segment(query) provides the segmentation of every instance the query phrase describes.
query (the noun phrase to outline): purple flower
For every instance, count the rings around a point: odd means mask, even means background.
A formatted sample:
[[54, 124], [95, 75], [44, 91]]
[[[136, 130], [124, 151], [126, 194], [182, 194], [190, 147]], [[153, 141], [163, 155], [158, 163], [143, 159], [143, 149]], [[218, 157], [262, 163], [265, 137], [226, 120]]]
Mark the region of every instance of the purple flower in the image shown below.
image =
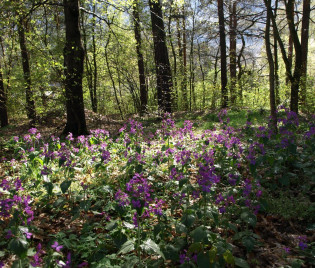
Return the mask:
[[107, 164], [110, 160], [111, 156], [109, 151], [104, 150], [101, 155], [101, 159], [104, 164]]
[[133, 218], [132, 217], [133, 223], [135, 226], [136, 227], [138, 227], [138, 218], [137, 214], [138, 216], [137, 212], [135, 212]]
[[115, 200], [119, 202], [119, 206], [123, 206], [122, 207], [126, 206], [130, 204], [129, 197], [125, 192], [123, 192], [119, 189], [115, 195]]
[[56, 240], [53, 245], [50, 246], [58, 252], [60, 252], [63, 247], [64, 246], [60, 245], [59, 244]]
[[83, 262], [77, 266], [79, 268], [88, 266], [88, 262]]
[[7, 233], [5, 237], [7, 239], [9, 239], [13, 237], [12, 231], [9, 229], [7, 232]]
[[32, 128], [28, 130], [29, 133], [33, 135], [37, 133], [37, 129], [36, 128]]
[[298, 245], [301, 250], [305, 250], [308, 246], [306, 242], [307, 242], [307, 237], [305, 236], [300, 236], [298, 237], [299, 243]]
[[284, 247], [284, 250], [286, 254], [289, 254], [290, 252], [290, 248], [288, 247]]
[[14, 185], [16, 189], [15, 188], [16, 191], [23, 190], [21, 191], [25, 190], [23, 189], [21, 180], [18, 178], [17, 178], [14, 183]]
[[43, 252], [42, 247], [40, 243], [37, 246], [37, 251], [33, 257], [33, 261], [29, 263], [34, 267], [41, 267], [42, 265], [43, 259], [42, 261], [41, 255], [45, 254], [44, 253], [44, 250]]

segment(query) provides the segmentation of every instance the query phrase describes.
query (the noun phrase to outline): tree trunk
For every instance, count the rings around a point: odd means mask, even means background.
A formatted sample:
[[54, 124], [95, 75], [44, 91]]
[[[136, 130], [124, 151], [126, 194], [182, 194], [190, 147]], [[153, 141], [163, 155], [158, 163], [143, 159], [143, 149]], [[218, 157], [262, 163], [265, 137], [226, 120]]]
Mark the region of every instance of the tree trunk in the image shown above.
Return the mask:
[[242, 46], [238, 55], [238, 57], [237, 64], [239, 69], [237, 77], [238, 84], [239, 90], [238, 94], [239, 96], [240, 103], [243, 104], [243, 84], [242, 77], [244, 73], [241, 62], [242, 56], [243, 58], [243, 53], [245, 48], [246, 42], [245, 44], [245, 39], [243, 35], [241, 35], [242, 45]]
[[[276, 105], [277, 107], [280, 103], [280, 98], [279, 89], [280, 85], [279, 76], [279, 69], [278, 52], [278, 47], [277, 40], [275, 36], [275, 30], [273, 30], [274, 46], [274, 62], [275, 80], [275, 91]], [[278, 1], [278, 0], [276, 0], [275, 5], [275, 19], [277, 15]]]
[[297, 31], [295, 27], [294, 18], [294, 10], [291, 9], [294, 8], [294, 0], [288, 0], [288, 2], [286, 5], [286, 13], [290, 34], [292, 35], [295, 53], [295, 62], [294, 71], [291, 83], [291, 95], [290, 110], [296, 112], [294, 113], [298, 113], [299, 103], [299, 87], [301, 75], [302, 67], [302, 51], [301, 44], [298, 37]]
[[151, 13], [151, 18], [153, 38], [154, 44], [154, 55], [156, 68], [157, 82], [157, 89], [158, 105], [161, 112], [171, 112], [171, 96], [172, 82], [172, 78], [169, 59], [168, 54], [166, 43], [166, 35], [165, 33], [161, 7], [160, 0], [157, 1], [153, 0], [149, 0], [150, 9]]
[[301, 59], [302, 63], [301, 70], [301, 103], [304, 104], [306, 103], [306, 97], [307, 77], [307, 67], [308, 47], [309, 31], [310, 11], [310, 0], [304, 0], [303, 3], [303, 16], [302, 21], [301, 42]]
[[[177, 59], [175, 49], [173, 42], [170, 37], [170, 39], [169, 41], [170, 43], [172, 52], [173, 60], [173, 89], [172, 102], [173, 110], [178, 110], [178, 98], [177, 79]], [[171, 36], [171, 23], [172, 13], [172, 9], [171, 7], [168, 24], [168, 32], [169, 36]]]
[[276, 134], [277, 130], [277, 122], [276, 113], [275, 92], [275, 73], [274, 62], [272, 54], [270, 38], [270, 17], [267, 15], [266, 27], [265, 32], [265, 42], [267, 55], [269, 67], [269, 79], [270, 99], [270, 106], [272, 121], [273, 130], [274, 130]]
[[134, 29], [135, 36], [136, 42], [136, 47], [138, 62], [139, 79], [140, 83], [140, 114], [142, 115], [146, 112], [147, 108], [147, 96], [146, 83], [145, 72], [143, 55], [141, 49], [141, 31], [140, 27], [139, 8], [139, 0], [134, 0], [133, 9]]
[[236, 69], [236, 48], [237, 42], [236, 37], [237, 21], [236, 10], [237, 2], [234, 0], [230, 5], [230, 81], [230, 86], [231, 104], [233, 105], [235, 104], [236, 96], [236, 74], [237, 76]]
[[30, 121], [30, 125], [34, 125], [36, 120], [36, 116], [35, 103], [31, 86], [30, 64], [29, 63], [29, 55], [26, 44], [25, 35], [25, 21], [21, 18], [19, 19], [18, 28], [19, 42], [20, 46], [22, 61], [23, 71], [25, 83], [26, 101], [26, 106], [27, 116]]
[[[7, 99], [6, 92], [4, 86], [3, 79], [2, 66], [0, 61], [0, 115], [1, 127], [4, 127], [8, 125], [8, 121], [7, 104]], [[1, 60], [1, 56], [0, 58]]]
[[85, 117], [83, 96], [82, 83], [84, 56], [84, 51], [81, 42], [81, 35], [79, 27], [79, 0], [63, 0], [65, 19], [66, 41], [64, 51], [65, 82], [66, 107], [67, 111], [67, 122], [63, 132], [64, 136], [70, 132], [75, 136], [88, 134]]
[[202, 83], [203, 94], [202, 95], [202, 102], [201, 109], [204, 109], [205, 107], [206, 99], [205, 95], [206, 97], [206, 91], [205, 78], [205, 74], [202, 63], [201, 58], [201, 49], [199, 41], [198, 44], [198, 56], [200, 69], [201, 73]]
[[218, 0], [218, 10], [219, 24], [220, 42], [221, 62], [221, 107], [225, 109], [228, 105], [228, 100], [227, 87], [226, 89], [227, 83], [227, 72], [226, 51], [226, 41], [225, 36], [224, 17], [224, 13], [223, 0]]
[[[289, 34], [288, 49], [288, 62], [290, 70], [292, 69], [293, 55], [293, 39], [292, 35], [289, 30]], [[293, 6], [289, 9], [292, 11], [292, 17], [294, 17], [294, 1], [291, 1], [289, 4]], [[286, 85], [289, 86], [290, 82], [290, 78], [287, 73], [286, 76]]]
[[[97, 88], [97, 82], [98, 72], [97, 68], [96, 51], [95, 31], [96, 23], [96, 19], [94, 14], [93, 17], [92, 34], [92, 38], [93, 56], [93, 68], [94, 66], [93, 73], [93, 94], [94, 98], [92, 104], [92, 108], [93, 112], [97, 113], [98, 107]], [[93, 7], [93, 12], [95, 15], [96, 11], [96, 5], [94, 2]]]

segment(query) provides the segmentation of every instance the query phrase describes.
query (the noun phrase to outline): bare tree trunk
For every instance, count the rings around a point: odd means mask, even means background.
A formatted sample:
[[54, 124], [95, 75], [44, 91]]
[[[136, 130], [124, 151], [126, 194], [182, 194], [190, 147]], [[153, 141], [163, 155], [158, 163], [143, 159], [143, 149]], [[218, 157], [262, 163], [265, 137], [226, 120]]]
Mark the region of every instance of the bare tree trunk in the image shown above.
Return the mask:
[[273, 130], [277, 133], [277, 122], [276, 113], [275, 92], [275, 73], [274, 62], [272, 54], [270, 38], [270, 16], [267, 15], [266, 27], [265, 32], [265, 42], [267, 55], [269, 67], [269, 77], [270, 97], [270, 106], [272, 121]]
[[122, 120], [124, 120], [123, 114], [120, 102], [118, 98], [117, 91], [114, 79], [109, 63], [107, 47], [109, 43], [110, 37], [110, 35], [105, 46], [105, 58], [108, 71], [112, 84], [114, 91], [115, 98], [120, 114]]
[[64, 7], [66, 36], [66, 41], [64, 51], [65, 81], [66, 104], [67, 112], [67, 122], [63, 132], [64, 136], [70, 132], [74, 134], [75, 136], [88, 134], [85, 117], [83, 96], [82, 83], [84, 56], [84, 51], [81, 42], [81, 35], [79, 27], [79, 0], [63, 0]]
[[31, 86], [31, 77], [30, 72], [29, 55], [26, 44], [25, 35], [25, 22], [23, 18], [22, 17], [19, 19], [18, 28], [19, 42], [20, 46], [22, 61], [23, 71], [25, 83], [26, 101], [26, 107], [27, 115], [31, 125], [34, 125], [36, 120], [36, 116], [35, 103], [33, 94]]
[[[293, 39], [292, 35], [289, 30], [289, 34], [288, 49], [288, 63], [290, 70], [292, 69], [293, 55]], [[293, 7], [290, 7], [292, 14], [291, 16], [294, 17], [294, 1], [291, 1], [290, 4]], [[290, 78], [287, 72], [286, 77], [286, 85], [289, 86], [290, 82]]]
[[134, 0], [133, 9], [134, 30], [136, 42], [136, 47], [138, 62], [139, 79], [140, 83], [140, 100], [141, 104], [140, 109], [140, 114], [142, 115], [146, 112], [147, 108], [147, 98], [146, 81], [144, 63], [143, 55], [141, 49], [141, 31], [140, 27], [139, 8], [139, 0]]
[[160, 0], [157, 1], [149, 0], [150, 9], [151, 13], [151, 18], [153, 38], [154, 44], [154, 53], [156, 69], [157, 81], [157, 89], [158, 103], [160, 111], [167, 112], [171, 112], [171, 101], [172, 79], [171, 70], [170, 65], [166, 43], [166, 36], [164, 28], [164, 25]]
[[[170, 37], [170, 39], [169, 41], [170, 43], [172, 52], [173, 60], [173, 87], [172, 104], [173, 110], [178, 110], [178, 98], [177, 79], [177, 59], [175, 49], [173, 42]], [[172, 12], [172, 7], [171, 7], [168, 24], [168, 32], [169, 36], [171, 36], [171, 20], [173, 15]]]
[[[95, 35], [96, 19], [94, 14], [93, 16], [92, 34], [92, 38], [93, 56], [93, 68], [94, 66], [93, 73], [93, 94], [94, 98], [92, 104], [92, 109], [95, 113], [98, 111], [98, 107], [97, 88], [97, 81], [98, 73], [96, 55], [96, 46]], [[94, 2], [93, 7], [93, 12], [95, 15], [96, 11], [96, 5]]]
[[301, 42], [301, 59], [302, 63], [301, 72], [301, 95], [300, 93], [301, 99], [301, 103], [304, 104], [306, 103], [307, 73], [307, 67], [308, 47], [309, 31], [310, 11], [310, 0], [304, 0], [303, 3], [303, 16], [302, 21]]
[[190, 83], [190, 110], [195, 109], [196, 109], [196, 103], [195, 84], [195, 71], [194, 52], [194, 45], [195, 27], [195, 10], [192, 15], [192, 27], [190, 45], [190, 53], [189, 57], [190, 63], [190, 79], [189, 77]]
[[233, 3], [230, 3], [230, 86], [231, 104], [234, 105], [236, 100], [236, 74], [237, 76], [236, 69], [236, 48], [237, 42], [236, 37], [237, 23], [236, 8], [237, 4], [236, 0], [234, 0]]
[[204, 72], [202, 63], [201, 58], [201, 51], [200, 44], [198, 41], [198, 52], [199, 64], [201, 73], [202, 83], [203, 92], [202, 101], [202, 107], [200, 108], [204, 109], [205, 107], [206, 92], [205, 77], [205, 72]]
[[242, 56], [243, 58], [243, 53], [245, 48], [246, 42], [245, 44], [245, 39], [243, 35], [241, 35], [242, 45], [241, 49], [238, 55], [238, 57], [237, 64], [239, 69], [238, 72], [237, 78], [239, 90], [238, 94], [239, 96], [240, 103], [243, 104], [243, 84], [242, 77], [244, 73], [241, 62]]
[[302, 51], [301, 44], [298, 37], [297, 31], [295, 27], [294, 18], [293, 13], [294, 15], [294, 10], [291, 9], [294, 8], [294, 0], [288, 0], [288, 2], [286, 5], [286, 11], [287, 19], [290, 31], [291, 36], [292, 35], [295, 53], [295, 62], [294, 71], [291, 83], [291, 95], [290, 110], [296, 112], [294, 113], [298, 113], [299, 103], [299, 89], [302, 67]]
[[220, 41], [221, 61], [221, 107], [225, 109], [228, 105], [228, 100], [227, 87], [226, 89], [227, 83], [227, 71], [226, 50], [226, 41], [225, 37], [224, 16], [224, 11], [223, 0], [218, 0], [218, 7], [219, 25]]
[[[274, 47], [274, 62], [275, 80], [275, 91], [276, 105], [277, 107], [280, 103], [280, 98], [279, 89], [280, 85], [279, 76], [279, 70], [278, 53], [278, 47], [277, 40], [275, 36], [275, 32], [273, 29]], [[278, 0], [276, 0], [275, 3], [275, 19], [277, 15], [278, 1]]]
[[[0, 115], [1, 127], [4, 127], [8, 125], [8, 121], [7, 104], [7, 96], [4, 85], [3, 80], [2, 66], [0, 61]], [[1, 56], [0, 58], [1, 60]]]

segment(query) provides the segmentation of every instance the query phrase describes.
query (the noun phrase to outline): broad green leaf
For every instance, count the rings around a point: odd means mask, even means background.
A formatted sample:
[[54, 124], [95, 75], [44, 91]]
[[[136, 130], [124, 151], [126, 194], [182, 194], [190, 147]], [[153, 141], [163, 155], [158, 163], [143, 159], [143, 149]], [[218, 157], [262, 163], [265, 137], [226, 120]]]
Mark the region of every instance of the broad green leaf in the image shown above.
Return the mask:
[[245, 268], [250, 268], [250, 267], [246, 260], [239, 258], [235, 257], [234, 260], [235, 258], [235, 263], [236, 267]]
[[195, 230], [193, 230], [191, 234], [194, 241], [195, 242], [204, 242], [207, 238], [207, 234], [206, 229], [202, 226], [197, 227]]
[[8, 249], [18, 256], [18, 257], [23, 258], [26, 256], [28, 248], [28, 244], [26, 240], [27, 239], [21, 238], [16, 238], [14, 239], [13, 239], [9, 242]]
[[64, 193], [69, 189], [69, 188], [72, 182], [71, 180], [67, 180], [63, 182], [60, 184], [60, 186], [63, 194]]
[[197, 264], [199, 268], [209, 268], [211, 267], [210, 258], [209, 252], [205, 253], [199, 253], [197, 257]]
[[130, 252], [134, 250], [135, 248], [135, 241], [133, 240], [129, 240], [123, 244], [120, 249], [118, 253], [119, 254], [125, 254]]
[[152, 251], [160, 256], [165, 260], [165, 259], [164, 255], [160, 249], [160, 248], [153, 240], [149, 239], [145, 241], [141, 246], [141, 248], [143, 248], [146, 252], [147, 250], [147, 252], [152, 250]]

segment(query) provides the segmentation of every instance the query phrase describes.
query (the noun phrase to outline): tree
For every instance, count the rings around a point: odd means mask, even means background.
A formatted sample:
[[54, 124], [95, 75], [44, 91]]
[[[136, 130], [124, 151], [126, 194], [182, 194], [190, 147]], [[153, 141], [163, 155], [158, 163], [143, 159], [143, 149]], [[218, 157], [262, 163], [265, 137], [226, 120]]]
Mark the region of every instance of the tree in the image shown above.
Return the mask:
[[267, 17], [265, 33], [265, 40], [266, 50], [269, 67], [269, 77], [270, 105], [271, 115], [272, 121], [272, 125], [275, 132], [277, 132], [277, 120], [276, 109], [275, 88], [275, 66], [271, 48], [270, 35], [270, 25], [271, 19], [270, 14], [271, 13], [267, 12]]
[[230, 59], [230, 85], [231, 105], [235, 104], [236, 96], [236, 74], [237, 76], [236, 67], [236, 49], [237, 43], [236, 39], [237, 21], [236, 8], [237, 4], [236, 0], [235, 0], [230, 3], [230, 8], [229, 6], [230, 12], [230, 49], [229, 53]]
[[305, 105], [306, 99], [306, 95], [307, 75], [307, 68], [308, 48], [309, 31], [310, 11], [310, 0], [304, 0], [303, 3], [303, 16], [302, 20], [301, 39], [301, 55], [302, 59], [301, 74], [301, 103]]
[[67, 122], [62, 134], [73, 133], [75, 136], [88, 134], [85, 117], [84, 108], [82, 84], [82, 80], [84, 59], [84, 51], [81, 42], [81, 36], [79, 26], [79, 0], [63, 0], [64, 7], [66, 34], [66, 41], [64, 49], [65, 84], [66, 105], [67, 115]]
[[23, 15], [19, 15], [18, 29], [19, 41], [20, 46], [22, 63], [24, 78], [26, 97], [26, 107], [28, 119], [30, 119], [30, 125], [34, 125], [36, 118], [35, 102], [31, 86], [31, 75], [30, 71], [29, 54], [26, 44], [25, 35], [26, 20]]
[[139, 77], [140, 87], [140, 114], [142, 114], [146, 112], [147, 108], [147, 98], [146, 81], [144, 63], [143, 55], [141, 50], [141, 46], [142, 42], [141, 37], [140, 20], [139, 13], [139, 0], [134, 0], [133, 7], [133, 12], [134, 30], [136, 42], [136, 48], [138, 64]]
[[227, 88], [226, 89], [227, 83], [227, 71], [226, 50], [226, 40], [225, 36], [224, 17], [224, 13], [223, 0], [218, 0], [218, 8], [219, 26], [220, 42], [221, 62], [221, 107], [225, 109], [228, 105], [228, 101]]
[[160, 0], [149, 0], [149, 4], [150, 8], [153, 38], [154, 46], [154, 55], [156, 68], [157, 84], [157, 90], [158, 104], [160, 111], [167, 112], [171, 112], [171, 100], [172, 78], [170, 64], [169, 59], [168, 52], [166, 44], [166, 36], [164, 26], [162, 11]]
[[[8, 125], [8, 121], [7, 106], [7, 99], [4, 85], [3, 80], [2, 68], [1, 61], [0, 62], [0, 115], [1, 127], [4, 127]], [[0, 58], [1, 60], [1, 56]]]

